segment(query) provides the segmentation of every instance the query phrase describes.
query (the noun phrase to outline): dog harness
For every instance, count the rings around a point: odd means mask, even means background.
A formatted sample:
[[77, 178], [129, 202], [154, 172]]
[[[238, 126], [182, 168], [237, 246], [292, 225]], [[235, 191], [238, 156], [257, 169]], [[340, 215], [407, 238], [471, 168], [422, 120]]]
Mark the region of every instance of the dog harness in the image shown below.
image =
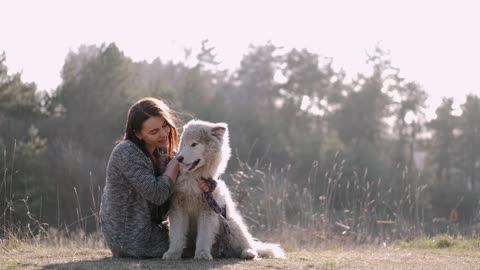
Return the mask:
[[205, 198], [210, 208], [221, 217], [220, 221], [221, 221], [224, 231], [224, 235], [221, 236], [219, 243], [219, 250], [220, 256], [225, 256], [225, 235], [230, 235], [231, 231], [227, 222], [226, 209], [226, 207], [220, 207], [213, 197], [212, 193], [215, 189], [217, 185], [217, 182], [211, 177], [207, 178], [201, 177], [202, 181], [203, 179], [207, 185], [209, 189], [209, 191], [204, 193]]

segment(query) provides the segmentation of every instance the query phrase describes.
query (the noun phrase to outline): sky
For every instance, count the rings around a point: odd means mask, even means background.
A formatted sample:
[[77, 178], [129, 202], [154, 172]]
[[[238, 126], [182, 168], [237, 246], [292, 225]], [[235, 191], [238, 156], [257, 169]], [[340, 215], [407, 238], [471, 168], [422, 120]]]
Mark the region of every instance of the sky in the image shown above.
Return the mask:
[[8, 69], [12, 72], [21, 72], [24, 81], [36, 83], [40, 90], [51, 90], [60, 84], [60, 70], [69, 51], [76, 51], [81, 44], [98, 44], [114, 42], [124, 53], [136, 61], [151, 61], [158, 57], [163, 60], [182, 61], [185, 47], [198, 49], [202, 40], [207, 38], [214, 47], [223, 67], [233, 70], [238, 66], [243, 55], [248, 52], [249, 45], [262, 45], [270, 41], [275, 45], [287, 48], [305, 48], [322, 56], [331, 57], [335, 66], [344, 69], [351, 77], [360, 72], [368, 72], [368, 67], [365, 63], [367, 51], [372, 51], [377, 44], [390, 51], [393, 63], [407, 80], [418, 82], [429, 95], [429, 112], [427, 116], [431, 118], [442, 97], [453, 97], [459, 105], [468, 93], [480, 94], [479, 64], [480, 60], [480, 17], [478, 13], [480, 4], [475, 1], [387, 1], [301, 1], [253, 1], [249, 0], [235, 1], [98, 1], [60, 1], [46, 0], [42, 1], [0, 0], [0, 26], [0, 52], [6, 52]]

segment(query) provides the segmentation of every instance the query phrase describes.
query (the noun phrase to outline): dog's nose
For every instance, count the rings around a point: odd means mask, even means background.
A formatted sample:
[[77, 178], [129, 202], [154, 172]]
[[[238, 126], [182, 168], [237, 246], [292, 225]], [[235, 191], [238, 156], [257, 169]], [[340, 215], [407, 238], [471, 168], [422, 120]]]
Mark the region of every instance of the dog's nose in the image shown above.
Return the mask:
[[183, 162], [184, 158], [183, 156], [179, 156], [178, 158], [177, 156], [177, 160], [181, 163]]

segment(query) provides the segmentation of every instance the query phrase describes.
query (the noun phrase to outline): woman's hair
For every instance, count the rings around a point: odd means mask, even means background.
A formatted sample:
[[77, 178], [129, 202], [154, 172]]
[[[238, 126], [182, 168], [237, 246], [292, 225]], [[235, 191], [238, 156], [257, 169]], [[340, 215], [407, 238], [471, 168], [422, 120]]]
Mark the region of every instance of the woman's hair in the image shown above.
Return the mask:
[[130, 140], [139, 146], [148, 157], [148, 153], [142, 140], [138, 139], [135, 133], [140, 131], [144, 122], [151, 117], [160, 116], [164, 118], [170, 128], [170, 132], [168, 136], [168, 145], [166, 151], [169, 158], [172, 158], [174, 152], [178, 146], [178, 131], [176, 127], [176, 123], [177, 119], [172, 111], [164, 101], [152, 97], [148, 97], [140, 100], [131, 106], [128, 112], [127, 120], [125, 129], [124, 140]]

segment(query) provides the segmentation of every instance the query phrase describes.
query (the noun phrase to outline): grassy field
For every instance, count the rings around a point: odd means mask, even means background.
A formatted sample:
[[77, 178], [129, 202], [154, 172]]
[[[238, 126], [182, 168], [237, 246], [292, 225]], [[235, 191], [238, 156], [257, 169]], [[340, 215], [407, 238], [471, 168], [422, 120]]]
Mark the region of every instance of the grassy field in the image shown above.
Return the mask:
[[456, 270], [463, 269], [480, 269], [480, 248], [477, 242], [470, 242], [464, 246], [451, 241], [446, 247], [444, 242], [438, 246], [438, 240], [430, 239], [399, 244], [391, 247], [365, 246], [350, 248], [332, 248], [321, 250], [301, 250], [287, 253], [288, 258], [284, 260], [274, 259], [266, 259], [251, 261], [245, 261], [233, 259], [227, 259], [212, 261], [203, 261], [185, 260], [173, 262], [168, 262], [157, 259], [140, 260], [132, 259], [113, 259], [109, 250], [101, 249], [70, 247], [59, 248], [45, 247], [38, 245], [18, 244], [13, 247], [1, 246], [0, 251], [0, 269], [129, 269], [254, 269], [258, 270], [265, 269], [327, 269], [331, 270], [342, 269], [448, 269]]

